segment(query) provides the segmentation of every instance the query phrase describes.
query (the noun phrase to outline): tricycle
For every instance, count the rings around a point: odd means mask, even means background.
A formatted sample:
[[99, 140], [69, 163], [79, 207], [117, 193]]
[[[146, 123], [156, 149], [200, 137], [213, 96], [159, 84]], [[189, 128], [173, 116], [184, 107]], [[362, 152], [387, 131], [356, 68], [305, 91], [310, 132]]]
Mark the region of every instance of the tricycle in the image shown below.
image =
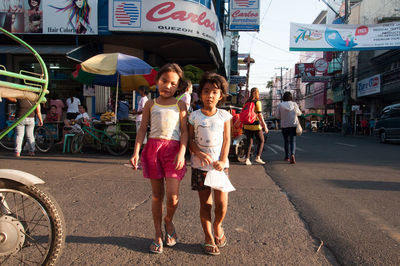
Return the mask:
[[[45, 182], [38, 177], [22, 171], [11, 169], [0, 169], [0, 265], [54, 265], [59, 257], [64, 246], [66, 232], [64, 218], [60, 208], [56, 201], [47, 191], [39, 188]], [[8, 81], [0, 80], [0, 100], [6, 98], [27, 99], [33, 103], [32, 108], [0, 133], [0, 139], [4, 137], [32, 112], [36, 109], [39, 104], [45, 101], [45, 96], [48, 92], [48, 74], [46, 66], [39, 54], [30, 46], [19, 38], [0, 27], [0, 32], [27, 48], [36, 58], [40, 65], [42, 73], [34, 73], [22, 70], [18, 73], [7, 71], [5, 66], [0, 65], [0, 76], [8, 77]]]

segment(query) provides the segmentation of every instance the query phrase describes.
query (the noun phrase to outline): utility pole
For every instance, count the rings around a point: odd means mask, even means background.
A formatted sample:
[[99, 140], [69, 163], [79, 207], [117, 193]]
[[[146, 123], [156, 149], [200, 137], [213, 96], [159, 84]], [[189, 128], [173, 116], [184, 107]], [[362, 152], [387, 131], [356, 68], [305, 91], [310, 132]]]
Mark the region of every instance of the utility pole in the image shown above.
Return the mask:
[[[349, 107], [350, 99], [351, 95], [350, 94], [350, 90], [348, 86], [348, 51], [344, 51], [343, 57], [342, 72], [343, 78], [342, 83], [344, 96], [343, 103], [343, 109], [342, 124], [342, 128], [341, 132], [343, 136], [344, 135], [346, 134], [347, 130], [350, 126], [350, 113], [349, 113], [351, 109]], [[345, 0], [345, 12], [344, 21], [346, 25], [348, 23], [349, 9], [349, 1]]]
[[[288, 68], [284, 67], [279, 67], [274, 69], [280, 69], [280, 75], [281, 91], [281, 96], [283, 93], [283, 73], [282, 75], [283, 70], [288, 70]], [[281, 100], [282, 102], [282, 99]]]

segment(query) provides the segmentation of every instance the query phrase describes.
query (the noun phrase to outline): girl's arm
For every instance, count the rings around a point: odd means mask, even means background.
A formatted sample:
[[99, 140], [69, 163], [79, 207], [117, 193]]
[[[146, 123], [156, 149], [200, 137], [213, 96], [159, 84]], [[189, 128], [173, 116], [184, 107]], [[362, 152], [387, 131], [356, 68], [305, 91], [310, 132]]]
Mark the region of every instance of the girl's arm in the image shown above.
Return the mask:
[[268, 129], [263, 117], [262, 113], [258, 113], [257, 115], [262, 127], [263, 128], [264, 128], [265, 133], [268, 133]]
[[36, 109], [36, 113], [38, 117], [39, 121], [38, 125], [41, 126], [43, 126], [43, 121], [41, 113], [40, 104], [39, 104]]
[[133, 154], [130, 160], [131, 163], [133, 167], [133, 169], [137, 169], [138, 164], [139, 160], [139, 154], [141, 146], [143, 143], [147, 130], [148, 125], [150, 121], [150, 109], [153, 104], [153, 100], [148, 100], [150, 101], [147, 101], [143, 109], [143, 114], [142, 119], [138, 133], [136, 137], [135, 145]]
[[213, 163], [213, 167], [217, 170], [220, 171], [224, 170], [228, 157], [230, 147], [231, 135], [231, 120], [229, 120], [224, 123], [224, 125], [223, 144], [221, 150], [219, 161], [217, 161]]
[[188, 136], [187, 115], [186, 104], [179, 100], [178, 104], [180, 112], [180, 129], [181, 133], [180, 140], [180, 148], [175, 160], [176, 168], [178, 170], [182, 169], [184, 167], [185, 163], [185, 156], [186, 148], [188, 141]]
[[194, 141], [195, 138], [194, 127], [193, 125], [189, 124], [189, 148], [192, 153], [200, 159], [202, 166], [208, 165], [212, 163], [212, 157], [206, 153], [202, 152]]

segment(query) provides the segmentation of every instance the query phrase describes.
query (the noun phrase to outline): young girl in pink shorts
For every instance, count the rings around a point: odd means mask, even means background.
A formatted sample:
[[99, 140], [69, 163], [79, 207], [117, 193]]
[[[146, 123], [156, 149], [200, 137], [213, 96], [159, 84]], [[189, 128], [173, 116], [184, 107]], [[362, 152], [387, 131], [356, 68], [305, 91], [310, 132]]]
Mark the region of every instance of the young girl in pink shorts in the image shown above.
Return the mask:
[[[164, 65], [157, 74], [156, 81], [159, 91], [159, 97], [154, 100], [148, 100], [143, 108], [141, 125], [136, 138], [135, 146], [133, 155], [130, 161], [134, 169], [137, 169], [139, 160], [139, 152], [145, 136], [148, 125], [150, 123], [150, 131], [149, 138], [141, 154], [141, 160], [144, 177], [149, 179], [152, 187], [152, 213], [155, 230], [155, 238], [148, 249], [152, 253], [159, 254], [163, 252], [163, 235], [161, 227], [162, 221], [162, 207], [164, 195], [166, 193], [166, 206], [167, 212], [164, 218], [165, 236], [165, 244], [168, 246], [174, 246], [177, 240], [177, 236], [172, 220], [178, 204], [179, 185], [186, 172], [185, 159], [185, 154], [188, 137], [187, 124], [187, 112], [185, 103], [177, 100], [174, 96], [183, 79], [183, 70], [176, 64], [173, 63]], [[164, 181], [166, 184], [164, 188]]]

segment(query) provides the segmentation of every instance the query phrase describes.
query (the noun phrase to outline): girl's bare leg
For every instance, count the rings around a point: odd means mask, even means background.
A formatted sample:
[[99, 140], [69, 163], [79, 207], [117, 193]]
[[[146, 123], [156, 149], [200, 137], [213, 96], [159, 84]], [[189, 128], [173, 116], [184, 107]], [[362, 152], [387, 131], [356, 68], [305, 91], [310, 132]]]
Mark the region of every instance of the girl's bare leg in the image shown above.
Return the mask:
[[[162, 231], [161, 227], [162, 219], [162, 207], [164, 195], [164, 180], [162, 179], [150, 179], [152, 188], [152, 212], [153, 220], [155, 231], [155, 238], [154, 242], [158, 244], [162, 243]], [[153, 245], [151, 246], [155, 249], [158, 249]]]
[[178, 205], [179, 197], [179, 192], [180, 180], [173, 178], [166, 178], [166, 208], [167, 212], [165, 218], [164, 216], [164, 220], [166, 228], [168, 234], [174, 238], [174, 239], [167, 238], [167, 244], [172, 243], [177, 236], [175, 230], [174, 225], [172, 220]]
[[[201, 224], [204, 232], [205, 238], [205, 244], [215, 245], [215, 243], [214, 238], [212, 233], [211, 212], [212, 208], [213, 200], [211, 192], [211, 188], [206, 188], [208, 189], [198, 191], [200, 203], [200, 214]], [[219, 251], [218, 247], [214, 246], [216, 247], [205, 246], [205, 250], [206, 249], [211, 252], [217, 252]]]
[[215, 219], [213, 224], [214, 234], [214, 235], [218, 237], [222, 237], [221, 239], [215, 239], [216, 243], [221, 245], [224, 241], [223, 233], [222, 223], [224, 219], [227, 212], [228, 198], [228, 192], [222, 192], [218, 190], [214, 190], [214, 194], [215, 214]]

